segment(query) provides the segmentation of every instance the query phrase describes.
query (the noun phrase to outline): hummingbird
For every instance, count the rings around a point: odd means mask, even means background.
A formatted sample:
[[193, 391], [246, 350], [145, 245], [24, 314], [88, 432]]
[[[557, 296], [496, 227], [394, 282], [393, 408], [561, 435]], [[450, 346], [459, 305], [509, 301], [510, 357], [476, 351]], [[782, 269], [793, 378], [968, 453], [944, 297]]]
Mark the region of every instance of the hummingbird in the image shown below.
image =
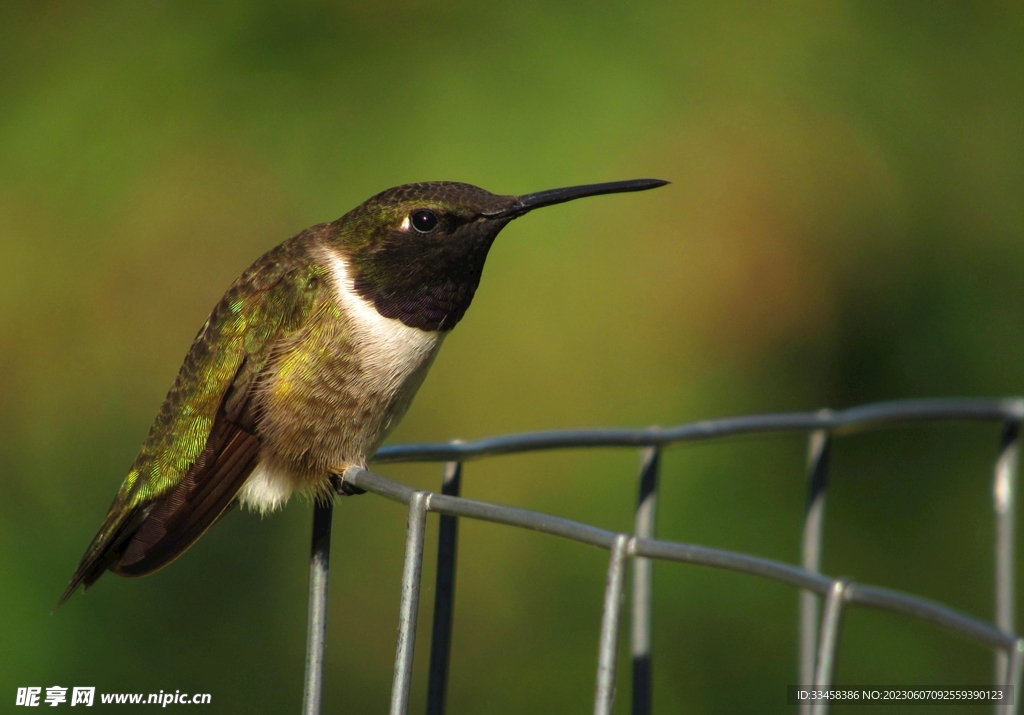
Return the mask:
[[283, 506], [294, 492], [324, 499], [358, 490], [337, 480], [349, 466], [363, 466], [406, 412], [446, 336], [464, 316], [477, 289], [488, 252], [498, 233], [511, 221], [535, 209], [590, 196], [648, 190], [669, 183], [661, 180], [640, 179], [555, 189], [518, 196], [497, 195], [463, 182], [428, 182], [403, 185], [380, 192], [335, 221], [309, 227], [262, 255], [232, 284], [198, 332], [142, 446], [94, 539], [87, 549], [58, 604], [64, 603], [80, 585], [87, 589], [107, 570], [126, 577], [144, 576], [172, 562], [237, 503], [265, 515]]

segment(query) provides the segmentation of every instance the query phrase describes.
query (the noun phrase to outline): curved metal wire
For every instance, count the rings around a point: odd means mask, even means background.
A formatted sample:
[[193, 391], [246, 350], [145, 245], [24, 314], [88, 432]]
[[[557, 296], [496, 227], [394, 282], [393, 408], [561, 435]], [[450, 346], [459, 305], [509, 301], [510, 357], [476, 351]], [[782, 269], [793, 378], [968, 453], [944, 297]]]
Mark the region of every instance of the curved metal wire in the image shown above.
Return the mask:
[[[842, 614], [848, 605], [884, 609], [933, 623], [995, 649], [997, 686], [1018, 686], [1024, 664], [1024, 640], [1013, 632], [1014, 581], [1013, 545], [1019, 424], [1024, 418], [1024, 398], [995, 400], [971, 399], [914, 400], [872, 404], [846, 410], [733, 417], [665, 428], [569, 430], [502, 436], [467, 442], [392, 446], [379, 451], [373, 462], [446, 461], [443, 493], [418, 491], [365, 469], [352, 468], [343, 475], [341, 487], [362, 489], [409, 505], [410, 513], [391, 713], [407, 713], [422, 562], [423, 528], [426, 512], [438, 512], [446, 520], [439, 546], [432, 657], [427, 709], [433, 715], [443, 714], [453, 611], [457, 516], [531, 529], [607, 549], [611, 552], [602, 620], [594, 713], [611, 713], [625, 562], [634, 560], [632, 627], [634, 689], [632, 713], [644, 715], [651, 709], [650, 656], [651, 559], [723, 568], [784, 583], [801, 590], [800, 686], [829, 687], [840, 642]], [[818, 573], [830, 444], [835, 436], [866, 430], [948, 420], [1001, 422], [1004, 426], [994, 477], [996, 588], [995, 623], [989, 623], [930, 600], [883, 588], [825, 576]], [[808, 498], [804, 529], [802, 567], [738, 552], [653, 538], [659, 449], [673, 444], [753, 433], [781, 431], [809, 432]], [[643, 447], [636, 534], [619, 534], [595, 526], [529, 510], [458, 497], [462, 461], [483, 457], [551, 449], [612, 446]], [[326, 603], [326, 555], [321, 514], [319, 533], [314, 531], [315, 544], [311, 588], [322, 588], [322, 596], [311, 593], [310, 605]], [[320, 675], [307, 666], [306, 713], [318, 712]], [[322, 642], [310, 639], [307, 663], [322, 667]], [[827, 712], [828, 702], [802, 703], [801, 712]], [[1015, 702], [997, 705], [997, 712], [1016, 712]], [[817, 613], [818, 599], [825, 599], [820, 625]]]

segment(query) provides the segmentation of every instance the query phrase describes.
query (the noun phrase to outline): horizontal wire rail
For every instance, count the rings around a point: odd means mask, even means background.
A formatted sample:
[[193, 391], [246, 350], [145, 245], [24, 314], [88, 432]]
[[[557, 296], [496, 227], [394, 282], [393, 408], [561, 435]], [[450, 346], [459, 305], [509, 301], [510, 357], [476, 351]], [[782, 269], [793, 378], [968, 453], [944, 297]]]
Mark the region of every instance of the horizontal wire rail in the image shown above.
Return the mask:
[[[907, 400], [867, 405], [844, 410], [731, 417], [665, 428], [562, 430], [495, 437], [469, 442], [392, 446], [379, 450], [373, 462], [445, 461], [441, 493], [418, 491], [363, 468], [350, 468], [336, 484], [343, 493], [362, 489], [408, 505], [409, 511], [396, 658], [390, 713], [398, 715], [408, 712], [421, 577], [426, 513], [441, 514], [427, 701], [427, 715], [444, 714], [453, 619], [458, 517], [470, 518], [533, 530], [610, 550], [599, 644], [594, 713], [611, 714], [614, 696], [618, 637], [627, 562], [633, 563], [631, 610], [632, 713], [646, 715], [652, 710], [651, 639], [652, 559], [722, 568], [790, 585], [800, 590], [799, 685], [824, 689], [831, 686], [840, 639], [842, 616], [847, 605], [881, 609], [930, 622], [992, 648], [996, 655], [994, 682], [1016, 696], [1024, 663], [1024, 640], [1014, 632], [1014, 558], [1015, 500], [1020, 424], [1024, 416], [1024, 398], [996, 400], [970, 399]], [[834, 437], [860, 431], [951, 420], [1002, 423], [1003, 431], [994, 470], [993, 497], [995, 525], [995, 615], [993, 624], [924, 598], [876, 586], [828, 577], [819, 573], [829, 457]], [[807, 504], [804, 521], [801, 567], [735, 551], [654, 539], [660, 450], [671, 445], [750, 433], [805, 432], [809, 435]], [[634, 534], [624, 534], [540, 512], [458, 497], [464, 460], [540, 450], [591, 447], [641, 447], [641, 465]], [[318, 504], [314, 513], [307, 662], [303, 713], [312, 715], [320, 713], [332, 504]], [[828, 700], [801, 703], [801, 714], [827, 713]], [[1017, 713], [1015, 699], [996, 705], [996, 713]], [[825, 603], [818, 617], [819, 600]]]
[[574, 430], [558, 430], [501, 436], [466, 442], [457, 441], [448, 443], [397, 445], [382, 448], [372, 457], [375, 464], [402, 462], [459, 461], [501, 455], [555, 449], [595, 447], [624, 447], [667, 446], [681, 443], [754, 433], [775, 432], [805, 432], [826, 429], [837, 435], [920, 422], [957, 421], [1021, 421], [1024, 417], [1024, 397], [1003, 400], [961, 399], [909, 400], [872, 404], [840, 411], [825, 410], [734, 417], [702, 421], [668, 428], [614, 429], [602, 428]]

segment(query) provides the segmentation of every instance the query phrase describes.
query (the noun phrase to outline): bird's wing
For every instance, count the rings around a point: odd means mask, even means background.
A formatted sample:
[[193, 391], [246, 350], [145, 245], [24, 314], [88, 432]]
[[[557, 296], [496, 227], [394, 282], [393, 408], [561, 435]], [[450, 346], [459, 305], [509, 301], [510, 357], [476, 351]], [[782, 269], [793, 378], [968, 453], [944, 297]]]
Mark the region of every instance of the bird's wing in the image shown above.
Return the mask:
[[322, 270], [308, 261], [295, 259], [301, 245], [293, 238], [262, 257], [228, 290], [198, 334], [134, 464], [58, 604], [64, 602], [81, 583], [88, 587], [108, 569], [125, 576], [140, 576], [156, 570], [174, 560], [226, 512], [252, 470], [258, 457], [259, 441], [255, 433], [254, 397], [261, 373], [274, 352], [274, 346], [300, 327], [322, 297]]

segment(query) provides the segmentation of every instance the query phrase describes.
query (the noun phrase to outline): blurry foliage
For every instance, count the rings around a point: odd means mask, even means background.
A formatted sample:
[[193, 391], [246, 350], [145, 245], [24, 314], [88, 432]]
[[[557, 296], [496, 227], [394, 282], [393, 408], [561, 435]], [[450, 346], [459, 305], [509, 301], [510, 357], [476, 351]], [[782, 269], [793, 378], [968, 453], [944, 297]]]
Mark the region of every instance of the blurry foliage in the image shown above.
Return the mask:
[[[382, 188], [414, 180], [460, 179], [503, 194], [647, 175], [675, 182], [653, 193], [588, 200], [537, 213], [506, 229], [495, 246], [475, 305], [449, 341], [394, 442], [439, 440], [552, 427], [667, 424], [732, 413], [817, 408], [915, 396], [1020, 394], [1024, 372], [1024, 174], [1022, 5], [1012, 2], [636, 3], [406, 2], [389, 3], [266, 2], [158, 3], [5, 2], [0, 7], [0, 572], [0, 696], [8, 703], [18, 685], [94, 685], [102, 691], [207, 691], [215, 712], [292, 712], [301, 700], [309, 507], [300, 503], [269, 519], [234, 513], [170, 568], [138, 582], [109, 577], [53, 615], [49, 612], [115, 492], [199, 324], [229, 282], [260, 253], [305, 226], [334, 218]], [[991, 611], [989, 474], [997, 440], [996, 428], [949, 426], [852, 437], [838, 443], [827, 520], [825, 571], [927, 595], [983, 617]], [[464, 525], [449, 712], [562, 712], [590, 707], [606, 554], [493, 525]], [[655, 711], [781, 712], [795, 669], [796, 595], [781, 586], [705, 569], [659, 564], [656, 575]], [[680, 448], [666, 454], [661, 534], [795, 561], [802, 504], [803, 441], [789, 436]], [[382, 712], [388, 703], [405, 511], [374, 496], [342, 500], [335, 522], [326, 712]], [[627, 529], [634, 496], [635, 454], [611, 451], [506, 458], [468, 465], [465, 493]], [[989, 679], [990, 654], [942, 632], [889, 615], [858, 611], [847, 620], [839, 682], [968, 683]], [[439, 484], [437, 467], [401, 466], [381, 470], [427, 489]], [[428, 638], [419, 647], [413, 702], [423, 702]], [[623, 667], [618, 712], [627, 712], [628, 668]]]

